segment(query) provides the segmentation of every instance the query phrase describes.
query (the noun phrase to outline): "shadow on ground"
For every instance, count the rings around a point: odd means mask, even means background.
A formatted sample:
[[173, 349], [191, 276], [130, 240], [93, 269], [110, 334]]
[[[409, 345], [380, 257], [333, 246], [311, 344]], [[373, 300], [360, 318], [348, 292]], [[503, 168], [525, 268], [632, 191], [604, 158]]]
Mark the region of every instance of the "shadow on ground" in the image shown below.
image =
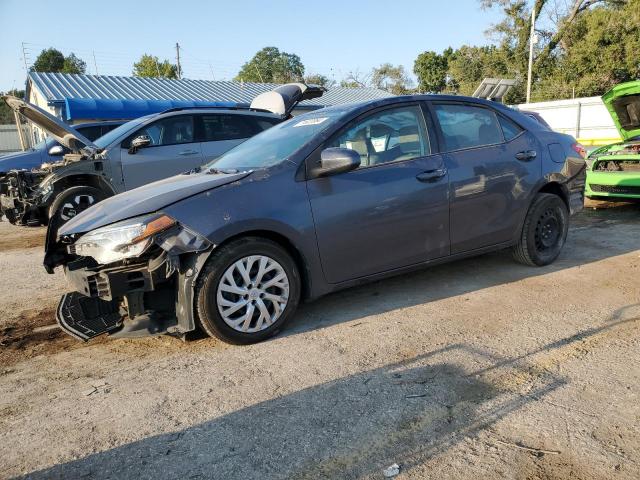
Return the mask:
[[[624, 309], [615, 313], [606, 324], [551, 343], [522, 356], [505, 358], [465, 344], [453, 344], [445, 348], [423, 353], [410, 359], [301, 390], [292, 394], [266, 401], [177, 432], [150, 437], [44, 470], [28, 474], [25, 478], [158, 478], [239, 478], [355, 478], [380, 472], [382, 468], [396, 461], [406, 471], [491, 427], [495, 422], [533, 402], [544, 401], [547, 395], [567, 383], [567, 379], [542, 366], [548, 357], [565, 354], [565, 349], [578, 348], [580, 343], [605, 338], [610, 330], [640, 319], [626, 317]], [[473, 369], [461, 367], [462, 363], [478, 367]], [[204, 406], [209, 400], [205, 397], [201, 401]]]

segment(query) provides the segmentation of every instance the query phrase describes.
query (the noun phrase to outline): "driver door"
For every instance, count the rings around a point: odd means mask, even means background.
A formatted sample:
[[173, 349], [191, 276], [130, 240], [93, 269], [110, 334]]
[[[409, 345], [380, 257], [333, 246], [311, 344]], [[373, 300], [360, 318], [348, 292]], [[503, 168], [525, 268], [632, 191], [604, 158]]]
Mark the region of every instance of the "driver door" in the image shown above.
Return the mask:
[[[121, 157], [122, 173], [125, 185], [127, 190], [190, 170], [201, 165], [204, 161], [200, 143], [196, 141], [194, 130], [194, 115], [175, 115], [163, 118], [146, 126], [139, 130], [122, 143]], [[129, 146], [132, 139], [141, 135], [148, 135], [151, 140], [151, 144], [134, 152], [129, 152]]]
[[320, 150], [330, 147], [340, 147], [355, 150], [361, 157], [361, 166], [355, 170], [330, 176], [310, 179], [307, 183], [323, 270], [328, 283], [338, 283], [403, 267], [449, 255], [448, 177], [441, 154], [433, 153], [422, 110], [419, 104], [413, 103], [380, 110], [353, 122], [309, 157], [308, 165], [319, 160]]

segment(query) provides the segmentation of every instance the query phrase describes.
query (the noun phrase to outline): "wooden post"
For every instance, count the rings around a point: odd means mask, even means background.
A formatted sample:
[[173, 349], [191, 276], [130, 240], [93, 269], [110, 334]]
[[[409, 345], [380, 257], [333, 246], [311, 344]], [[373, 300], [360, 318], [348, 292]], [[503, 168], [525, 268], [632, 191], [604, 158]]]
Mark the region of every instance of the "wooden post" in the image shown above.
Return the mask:
[[14, 111], [14, 116], [16, 123], [19, 138], [22, 150], [22, 151], [26, 151], [27, 148], [23, 130], [22, 131], [22, 126], [20, 117], [18, 113]]

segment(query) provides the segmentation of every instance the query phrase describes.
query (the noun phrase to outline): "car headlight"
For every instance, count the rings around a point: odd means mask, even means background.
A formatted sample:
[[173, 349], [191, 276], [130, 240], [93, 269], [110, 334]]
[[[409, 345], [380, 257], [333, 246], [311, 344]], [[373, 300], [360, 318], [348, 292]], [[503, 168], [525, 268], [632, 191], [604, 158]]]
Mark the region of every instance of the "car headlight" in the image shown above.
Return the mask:
[[151, 245], [154, 235], [176, 224], [175, 219], [163, 214], [153, 214], [141, 217], [137, 217], [99, 228], [80, 237], [74, 244], [69, 247], [69, 252], [81, 256], [93, 257], [99, 264], [108, 264], [128, 258], [139, 256]]

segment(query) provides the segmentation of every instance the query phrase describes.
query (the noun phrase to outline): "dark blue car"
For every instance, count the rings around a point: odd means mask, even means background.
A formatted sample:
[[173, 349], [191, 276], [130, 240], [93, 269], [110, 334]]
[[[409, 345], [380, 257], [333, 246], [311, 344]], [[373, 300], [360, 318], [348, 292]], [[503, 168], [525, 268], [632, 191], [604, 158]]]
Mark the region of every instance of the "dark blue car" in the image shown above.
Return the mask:
[[169, 333], [178, 336], [198, 328], [227, 342], [245, 344], [262, 340], [278, 332], [293, 315], [299, 303], [343, 288], [421, 267], [509, 247], [518, 261], [533, 266], [547, 265], [557, 259], [566, 238], [570, 214], [582, 209], [585, 166], [572, 137], [550, 131], [534, 119], [501, 105], [480, 99], [450, 96], [401, 96], [365, 103], [329, 108], [298, 116], [255, 136], [199, 170], [150, 184], [105, 200], [66, 223], [44, 257], [47, 268], [64, 265], [66, 275], [77, 291], [63, 296], [58, 311], [58, 322], [68, 333], [85, 340], [106, 332], [116, 337]]

